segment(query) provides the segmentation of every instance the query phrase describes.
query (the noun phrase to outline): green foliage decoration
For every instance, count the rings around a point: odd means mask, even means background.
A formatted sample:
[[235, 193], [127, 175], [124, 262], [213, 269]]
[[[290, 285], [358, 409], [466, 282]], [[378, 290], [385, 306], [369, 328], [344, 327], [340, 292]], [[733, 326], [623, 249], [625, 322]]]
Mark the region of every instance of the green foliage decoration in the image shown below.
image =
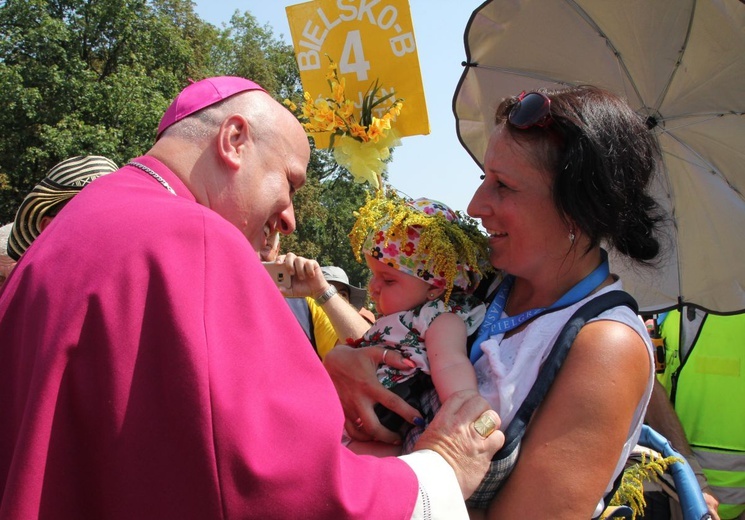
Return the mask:
[[[638, 516], [643, 515], [646, 504], [643, 486], [644, 481], [658, 481], [671, 464], [681, 462], [680, 458], [673, 456], [663, 457], [655, 453], [649, 454], [642, 452], [640, 461], [626, 468], [622, 476], [621, 484], [608, 505], [613, 506], [628, 505], [632, 510], [632, 520]], [[601, 520], [606, 517], [601, 514]]]
[[148, 1], [138, 0], [6, 0], [0, 7], [0, 27], [5, 35], [0, 41], [0, 89], [6, 109], [0, 115], [0, 171], [9, 181], [0, 188], [0, 222], [10, 222], [21, 200], [53, 165], [73, 155], [88, 154], [106, 155], [120, 164], [149, 150], [160, 117], [170, 101], [185, 84], [188, 76], [209, 74], [211, 67], [207, 50], [218, 36], [218, 31], [195, 15], [189, 0]]

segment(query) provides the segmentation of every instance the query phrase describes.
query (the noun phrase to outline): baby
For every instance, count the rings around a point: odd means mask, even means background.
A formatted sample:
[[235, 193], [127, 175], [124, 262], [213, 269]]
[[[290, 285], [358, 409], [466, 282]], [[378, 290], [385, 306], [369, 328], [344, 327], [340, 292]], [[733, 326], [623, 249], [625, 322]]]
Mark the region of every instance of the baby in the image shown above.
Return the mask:
[[[466, 342], [468, 336], [478, 328], [485, 315], [485, 305], [471, 294], [489, 267], [486, 238], [475, 226], [464, 223], [453, 210], [439, 202], [424, 198], [408, 201], [394, 195], [372, 199], [362, 208], [350, 236], [355, 254], [360, 261], [363, 256], [372, 273], [369, 285], [369, 293], [379, 315], [375, 324], [354, 345], [360, 348], [375, 345], [397, 350], [414, 363], [415, 368], [400, 371], [384, 364], [378, 368], [378, 377], [383, 385], [395, 391], [421, 412], [424, 419], [423, 425], [412, 427], [387, 409], [379, 407], [377, 411], [383, 425], [397, 431], [404, 437], [403, 453], [410, 452], [416, 440], [444, 401], [455, 392], [468, 389], [477, 391], [476, 376], [467, 355]], [[349, 445], [354, 451], [382, 455], [397, 454], [400, 448], [380, 443], [350, 441]]]

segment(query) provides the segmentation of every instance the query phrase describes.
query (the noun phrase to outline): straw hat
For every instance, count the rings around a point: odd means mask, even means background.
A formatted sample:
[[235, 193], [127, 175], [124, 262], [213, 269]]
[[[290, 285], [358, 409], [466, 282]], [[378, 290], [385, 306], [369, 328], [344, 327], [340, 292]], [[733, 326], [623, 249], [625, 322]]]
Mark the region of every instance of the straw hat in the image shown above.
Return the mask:
[[41, 231], [41, 220], [60, 204], [72, 198], [86, 185], [95, 179], [118, 169], [117, 165], [108, 158], [100, 156], [76, 156], [61, 162], [52, 168], [41, 182], [35, 186], [22, 202], [17, 212], [8, 242], [8, 255], [17, 261], [28, 247], [37, 237]]
[[12, 269], [16, 262], [7, 255], [7, 246], [13, 223], [9, 223], [0, 227], [0, 279], [7, 277]]

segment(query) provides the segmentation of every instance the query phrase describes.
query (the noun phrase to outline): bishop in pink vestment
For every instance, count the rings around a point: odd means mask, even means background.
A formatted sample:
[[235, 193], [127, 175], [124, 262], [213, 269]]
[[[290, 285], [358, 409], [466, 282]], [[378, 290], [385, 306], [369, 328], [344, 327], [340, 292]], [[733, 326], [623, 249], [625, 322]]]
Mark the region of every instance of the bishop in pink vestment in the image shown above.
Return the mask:
[[407, 464], [396, 458], [380, 459], [353, 455], [339, 443], [344, 418], [332, 384], [291, 312], [266, 273], [243, 234], [216, 213], [200, 204], [176, 176], [152, 156], [136, 160], [159, 174], [176, 195], [143, 170], [129, 166], [93, 182], [78, 194], [25, 253], [0, 294], [0, 518], [182, 519], [243, 518], [282, 519], [409, 518], [418, 494], [417, 477]]

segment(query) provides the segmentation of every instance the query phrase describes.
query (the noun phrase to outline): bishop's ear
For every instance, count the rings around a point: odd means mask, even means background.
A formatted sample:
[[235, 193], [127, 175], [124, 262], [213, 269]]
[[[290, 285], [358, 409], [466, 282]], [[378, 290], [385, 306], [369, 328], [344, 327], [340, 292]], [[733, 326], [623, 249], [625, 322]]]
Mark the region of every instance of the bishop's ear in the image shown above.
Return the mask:
[[251, 144], [250, 139], [250, 127], [246, 118], [239, 114], [234, 114], [225, 118], [218, 129], [217, 142], [217, 148], [218, 154], [223, 161], [232, 168], [236, 169], [240, 167], [241, 161], [241, 155], [245, 154], [248, 148]]

